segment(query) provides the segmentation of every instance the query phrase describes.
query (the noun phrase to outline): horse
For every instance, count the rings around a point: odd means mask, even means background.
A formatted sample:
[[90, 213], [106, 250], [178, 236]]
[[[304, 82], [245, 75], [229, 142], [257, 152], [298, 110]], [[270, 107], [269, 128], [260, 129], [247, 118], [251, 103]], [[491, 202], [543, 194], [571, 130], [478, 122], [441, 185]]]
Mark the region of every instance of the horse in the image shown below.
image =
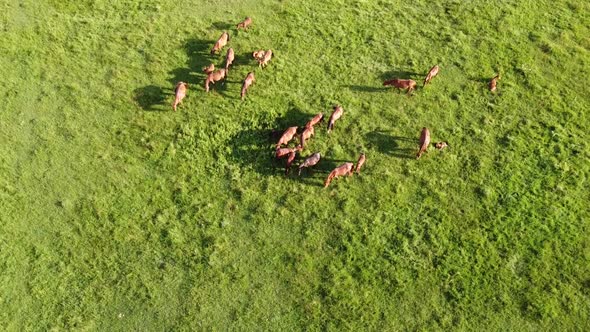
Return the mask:
[[497, 87], [497, 82], [500, 78], [500, 73], [498, 73], [489, 83], [489, 90], [492, 92], [496, 91]]
[[430, 133], [428, 129], [429, 128], [423, 127], [421, 133], [420, 139], [419, 142], [420, 146], [416, 159], [419, 159], [424, 152], [426, 152], [427, 149], [430, 143]]
[[254, 52], [254, 57], [258, 60], [259, 64], [259, 67], [264, 68], [266, 67], [268, 63], [271, 59], [273, 54], [272, 50], [268, 49], [270, 50], [268, 50], [262, 54], [260, 52], [262, 51]]
[[238, 31], [241, 27], [242, 28], [245, 30], [252, 24], [252, 19], [250, 17], [246, 17], [245, 20], [237, 24], [236, 28]]
[[333, 107], [334, 110], [329, 119], [328, 128], [327, 126], [328, 134], [334, 127], [334, 122], [339, 119], [342, 115], [344, 110], [343, 109], [340, 105], [337, 105]]
[[224, 69], [220, 69], [218, 70], [213, 72], [208, 75], [205, 81], [205, 88], [206, 92], [209, 92], [209, 83], [214, 83], [224, 79], [226, 76], [226, 70]]
[[395, 79], [388, 80], [383, 83], [384, 87], [390, 85], [396, 88], [401, 89], [407, 89], [407, 94], [408, 94], [416, 88], [416, 83], [414, 80], [408, 79], [403, 79], [393, 78]]
[[304, 147], [305, 141], [315, 134], [313, 126], [306, 126], [303, 132], [301, 133], [300, 138], [300, 144], [303, 148]]
[[364, 163], [365, 163], [366, 157], [364, 153], [361, 153], [358, 160], [355, 168], [355, 172], [358, 174], [360, 174], [360, 170]]
[[185, 98], [187, 89], [188, 88], [188, 84], [184, 82], [178, 82], [176, 86], [175, 87], [175, 98], [174, 102], [172, 106], [173, 107], [173, 111], [176, 111], [177, 107], [182, 101]]
[[347, 162], [342, 165], [336, 168], [330, 173], [328, 177], [325, 181], [324, 184], [324, 188], [328, 187], [332, 180], [333, 179], [337, 177], [346, 175], [350, 176], [353, 174], [353, 170], [354, 164], [350, 162]]
[[214, 54], [218, 52], [224, 47], [225, 47], [227, 43], [229, 40], [229, 35], [227, 32], [223, 32], [223, 33], [220, 37], [216, 42], [210, 53], [213, 55]]
[[439, 70], [439, 66], [437, 65], [436, 65], [432, 67], [428, 73], [424, 81], [423, 86], [426, 86], [426, 84], [430, 83], [431, 80], [438, 74]]
[[312, 127], [316, 125], [318, 123], [322, 121], [324, 116], [323, 113], [319, 113], [310, 120], [305, 126], [306, 128], [308, 127]]
[[247, 90], [255, 81], [255, 77], [253, 72], [249, 72], [244, 81], [241, 90], [241, 99], [244, 100]]
[[276, 148], [275, 151], [275, 157], [278, 159], [282, 158], [288, 155], [293, 152], [300, 151], [302, 150], [301, 146], [298, 146], [294, 148]]
[[303, 168], [314, 166], [320, 161], [321, 156], [319, 152], [316, 152], [309, 157], [305, 159], [303, 163], [299, 165], [298, 170], [298, 175], [300, 176]]
[[229, 71], [229, 66], [233, 63], [235, 56], [233, 48], [229, 48], [226, 55], [226, 60], [225, 67], [226, 75]]
[[279, 140], [276, 146], [276, 148], [278, 148], [283, 144], [287, 144], [292, 140], [295, 135], [298, 128], [297, 126], [295, 126], [287, 128]]
[[443, 141], [444, 142], [439, 142], [435, 143], [435, 148], [441, 150], [447, 147], [448, 145], [448, 143]]
[[215, 65], [212, 63], [208, 66], [203, 67], [202, 71], [207, 75], [211, 73], [215, 70]]

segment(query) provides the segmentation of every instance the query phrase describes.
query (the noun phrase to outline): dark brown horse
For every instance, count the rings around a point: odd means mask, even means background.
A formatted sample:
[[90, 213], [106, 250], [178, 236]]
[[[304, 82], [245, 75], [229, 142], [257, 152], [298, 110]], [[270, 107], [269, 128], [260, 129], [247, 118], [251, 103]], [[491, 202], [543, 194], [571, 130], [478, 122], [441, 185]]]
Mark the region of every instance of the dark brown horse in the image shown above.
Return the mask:
[[497, 88], [497, 82], [500, 78], [500, 73], [498, 73], [489, 83], [489, 89], [491, 92], [495, 92]]
[[347, 175], [351, 176], [353, 174], [353, 170], [354, 164], [350, 162], [348, 162], [336, 168], [330, 173], [328, 177], [325, 181], [324, 184], [324, 188], [328, 186], [334, 178], [341, 176]]

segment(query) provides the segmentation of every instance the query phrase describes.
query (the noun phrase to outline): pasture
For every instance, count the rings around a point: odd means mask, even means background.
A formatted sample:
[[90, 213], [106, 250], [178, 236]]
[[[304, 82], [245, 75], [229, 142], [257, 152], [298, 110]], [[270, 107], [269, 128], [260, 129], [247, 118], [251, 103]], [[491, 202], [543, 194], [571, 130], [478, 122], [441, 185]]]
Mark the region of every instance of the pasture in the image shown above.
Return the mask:
[[[0, 326], [4, 331], [53, 330], [153, 331], [350, 330], [398, 331], [469, 330], [590, 330], [590, 117], [590, 3], [570, 0], [445, 1], [245, 0], [120, 0], [2, 0], [0, 6]], [[284, 175], [283, 161], [275, 161], [271, 131], [304, 124], [319, 111], [328, 116], [336, 103], [345, 109], [330, 135], [322, 122], [295, 163], [319, 150], [323, 157], [313, 172], [304, 170], [301, 177]], [[206, 95], [201, 68], [212, 63], [221, 67], [228, 46], [237, 52], [225, 84], [216, 83]], [[330, 170], [346, 161], [355, 162], [361, 151], [368, 157], [361, 174], [337, 179], [325, 190], [322, 183]], [[439, 152], [431, 146], [419, 160], [415, 159], [421, 127], [429, 127], [433, 142], [448, 141], [449, 147]], [[411, 97], [382, 85], [384, 79], [413, 78], [419, 85]], [[187, 96], [176, 112], [172, 112], [173, 90], [178, 80], [190, 83]], [[258, 68], [251, 52], [271, 48], [274, 56], [265, 69]], [[217, 56], [209, 51], [224, 30], [230, 34], [229, 45]], [[257, 76], [244, 101], [240, 100], [241, 82], [251, 70]], [[435, 63], [442, 69], [429, 85], [422, 89], [423, 77]], [[487, 83], [498, 72], [502, 73], [496, 93], [489, 92]], [[248, 15], [254, 22], [247, 32], [234, 27]]]

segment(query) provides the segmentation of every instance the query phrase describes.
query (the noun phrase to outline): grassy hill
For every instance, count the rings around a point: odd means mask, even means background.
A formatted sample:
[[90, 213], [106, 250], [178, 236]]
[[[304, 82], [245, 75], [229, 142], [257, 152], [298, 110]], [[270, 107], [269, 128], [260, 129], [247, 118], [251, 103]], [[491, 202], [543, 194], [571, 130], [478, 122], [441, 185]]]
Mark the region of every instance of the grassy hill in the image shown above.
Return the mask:
[[[343, 1], [121, 0], [21, 0], [0, 2], [0, 284], [0, 325], [3, 330], [472, 330], [588, 330], [590, 326], [590, 212], [589, 203], [590, 5], [581, 1]], [[322, 123], [298, 160], [319, 150], [323, 158], [315, 171], [285, 177], [282, 162], [273, 161], [272, 131], [306, 123], [317, 112], [329, 115], [333, 104], [341, 104], [346, 112], [329, 135]], [[237, 58], [225, 84], [215, 84], [209, 95], [204, 92], [202, 67], [211, 63], [221, 67], [225, 55], [208, 54], [221, 32], [228, 31]], [[336, 180], [325, 190], [322, 183], [330, 170], [346, 161], [355, 162], [362, 150], [368, 157], [361, 175]], [[433, 141], [448, 141], [449, 147], [441, 152], [432, 148], [416, 161], [420, 128], [429, 127]], [[411, 97], [382, 86], [383, 80], [396, 77], [416, 79], [420, 86]], [[173, 86], [180, 80], [190, 83], [189, 93], [177, 112], [172, 112]], [[259, 49], [272, 49], [275, 56], [263, 71], [250, 55]], [[253, 70], [257, 79], [243, 102], [239, 97], [242, 79]], [[441, 66], [440, 74], [424, 89], [421, 80], [433, 64]], [[489, 93], [486, 83], [499, 71], [502, 76], [496, 93]], [[235, 25], [249, 15], [255, 21], [248, 31], [236, 31]]]

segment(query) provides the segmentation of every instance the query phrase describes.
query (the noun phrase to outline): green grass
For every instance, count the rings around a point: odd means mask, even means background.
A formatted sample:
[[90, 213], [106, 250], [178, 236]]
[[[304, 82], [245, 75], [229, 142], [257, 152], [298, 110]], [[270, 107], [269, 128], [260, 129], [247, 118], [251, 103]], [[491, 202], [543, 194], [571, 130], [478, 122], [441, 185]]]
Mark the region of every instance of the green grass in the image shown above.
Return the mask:
[[[589, 205], [590, 6], [584, 1], [337, 1], [183, 1], [153, 0], [95, 1], [21, 0], [0, 2], [0, 326], [4, 330], [239, 330], [590, 330], [590, 212]], [[269, 131], [304, 124], [312, 116], [338, 102], [346, 111], [329, 136], [323, 123], [302, 156], [321, 151], [323, 158], [316, 173], [285, 177], [280, 163], [273, 162]], [[223, 30], [228, 30], [237, 60], [224, 87], [218, 84], [206, 95], [200, 68], [212, 62], [221, 66], [224, 55], [210, 56], [208, 52]], [[420, 80], [434, 63], [442, 69], [431, 85], [409, 97], [381, 87], [382, 80], [398, 76]], [[321, 188], [327, 171], [345, 161], [354, 161], [363, 150], [368, 158], [361, 176], [335, 180], [328, 189]], [[433, 141], [448, 140], [450, 147], [440, 152], [432, 148], [419, 160], [413, 160], [421, 127], [430, 127]], [[175, 114], [171, 110], [173, 84], [180, 80], [191, 83], [187, 98]], [[253, 50], [271, 48], [275, 55], [266, 69], [260, 70], [249, 56]], [[257, 79], [244, 102], [238, 100], [242, 79], [253, 70]], [[496, 95], [487, 91], [487, 82], [498, 70], [503, 74]], [[251, 30], [235, 32], [234, 25], [248, 15], [254, 18]]]

